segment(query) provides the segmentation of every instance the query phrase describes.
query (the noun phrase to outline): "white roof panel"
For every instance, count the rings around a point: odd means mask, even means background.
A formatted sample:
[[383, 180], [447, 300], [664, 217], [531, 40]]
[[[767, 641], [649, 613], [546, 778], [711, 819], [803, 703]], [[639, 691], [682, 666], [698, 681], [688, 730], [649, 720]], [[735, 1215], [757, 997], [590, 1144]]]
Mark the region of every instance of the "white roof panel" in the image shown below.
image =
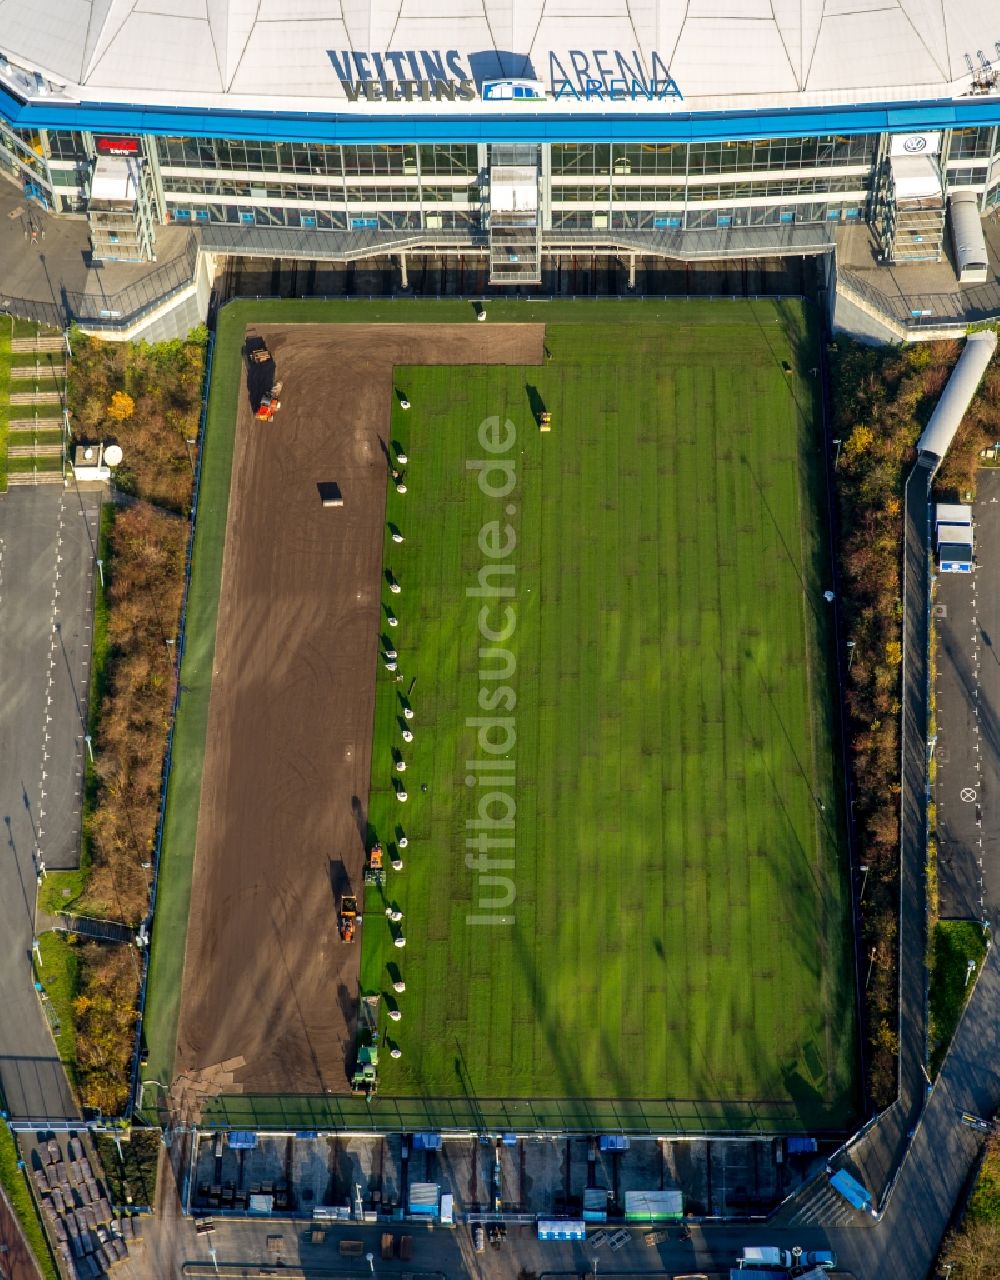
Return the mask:
[[239, 110], [401, 112], [523, 110], [476, 101], [391, 103], [349, 102], [327, 49], [381, 55], [369, 65], [390, 65], [386, 53], [424, 52], [470, 70], [472, 79], [511, 74], [537, 78], [549, 88], [549, 104], [533, 104], [532, 110], [608, 110], [608, 101], [553, 100], [552, 71], [563, 66], [578, 83], [602, 75], [595, 65], [603, 60], [613, 78], [620, 60], [669, 71], [684, 98], [620, 103], [622, 112], [750, 110], [954, 97], [972, 89], [967, 57], [977, 66], [980, 48], [990, 57], [1000, 33], [997, 0], [685, 0], [448, 0], [254, 0], [0, 0], [0, 49], [17, 66], [46, 75], [54, 92], [63, 84], [69, 97], [155, 106], [229, 107]]
[[694, 69], [681, 90], [685, 95], [708, 96], [713, 90], [756, 94], [795, 92], [799, 86], [774, 23], [715, 18], [686, 22], [674, 63], [690, 65]]
[[157, 14], [133, 13], [124, 24], [117, 38], [111, 41], [94, 60], [92, 82], [114, 84], [134, 76], [137, 62], [141, 63], [141, 74], [148, 98], [151, 91], [163, 93], [171, 89], [196, 91], [203, 86], [213, 86], [217, 93], [219, 86], [219, 70], [206, 22]]

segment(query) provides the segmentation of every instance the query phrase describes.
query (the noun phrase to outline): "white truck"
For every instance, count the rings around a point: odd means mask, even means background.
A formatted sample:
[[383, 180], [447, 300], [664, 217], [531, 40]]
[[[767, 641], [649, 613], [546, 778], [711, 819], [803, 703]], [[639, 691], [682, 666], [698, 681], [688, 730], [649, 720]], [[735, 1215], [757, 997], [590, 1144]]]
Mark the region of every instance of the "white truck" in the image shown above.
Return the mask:
[[774, 1246], [746, 1246], [741, 1250], [740, 1261], [742, 1267], [770, 1267], [790, 1269], [796, 1264], [796, 1260], [790, 1250]]

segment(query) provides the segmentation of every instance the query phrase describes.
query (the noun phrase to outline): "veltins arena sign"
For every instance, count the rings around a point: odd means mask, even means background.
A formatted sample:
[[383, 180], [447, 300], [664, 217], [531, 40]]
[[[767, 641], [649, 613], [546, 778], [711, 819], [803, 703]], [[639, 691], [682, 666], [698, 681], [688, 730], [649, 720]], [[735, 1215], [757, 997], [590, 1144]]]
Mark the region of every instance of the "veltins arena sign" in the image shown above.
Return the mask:
[[[646, 60], [637, 50], [575, 49], [548, 53], [548, 80], [539, 79], [527, 56], [499, 54], [494, 50], [468, 54], [457, 50], [397, 50], [375, 51], [327, 50], [328, 58], [349, 102], [474, 102], [538, 103], [547, 101], [652, 102], [683, 98], [663, 58], [654, 50]], [[523, 68], [517, 75], [503, 76], [497, 72], [498, 62]]]

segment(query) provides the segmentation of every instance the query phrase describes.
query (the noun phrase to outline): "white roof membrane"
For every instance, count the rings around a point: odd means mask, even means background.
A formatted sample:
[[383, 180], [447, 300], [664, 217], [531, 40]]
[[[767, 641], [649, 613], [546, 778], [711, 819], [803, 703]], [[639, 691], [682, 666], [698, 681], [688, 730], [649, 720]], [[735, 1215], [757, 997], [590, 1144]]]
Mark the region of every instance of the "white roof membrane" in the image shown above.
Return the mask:
[[548, 87], [548, 102], [531, 109], [609, 110], [607, 99], [582, 103], [576, 95], [555, 101], [554, 82], [566, 71], [578, 90], [588, 79], [607, 86], [621, 64], [668, 68], [681, 96], [647, 103], [622, 100], [613, 110], [698, 111], [905, 101], [963, 95], [973, 88], [967, 58], [980, 75], [980, 54], [1000, 64], [1000, 4], [995, 0], [661, 0], [451, 0], [445, 5], [406, 0], [0, 0], [0, 48], [16, 65], [42, 74], [71, 98], [154, 106], [228, 107], [243, 110], [350, 110], [371, 113], [501, 110], [477, 99], [441, 102], [350, 101], [327, 51], [361, 55], [372, 79], [406, 79], [384, 60], [387, 53], [456, 54], [457, 64], [474, 80], [512, 75], [539, 80]]

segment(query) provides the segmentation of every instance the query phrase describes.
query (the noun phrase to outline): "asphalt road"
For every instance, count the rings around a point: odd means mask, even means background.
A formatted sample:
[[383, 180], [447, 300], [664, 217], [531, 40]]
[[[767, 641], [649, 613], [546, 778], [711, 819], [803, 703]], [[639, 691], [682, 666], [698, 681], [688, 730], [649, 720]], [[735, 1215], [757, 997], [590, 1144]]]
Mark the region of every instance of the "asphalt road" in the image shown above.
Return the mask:
[[41, 862], [48, 868], [71, 867], [78, 862], [80, 793], [90, 647], [90, 623], [98, 513], [96, 496], [54, 486], [15, 488], [0, 501], [0, 755], [0, 818], [3, 822], [0, 868], [0, 1081], [8, 1107], [15, 1116], [52, 1117], [76, 1114], [32, 981], [31, 957], [37, 873]]
[[1000, 471], [980, 471], [974, 512], [977, 566], [974, 575], [940, 574], [937, 579], [937, 773], [935, 791], [939, 845], [938, 873], [941, 917], [995, 919], [1000, 895], [1000, 832], [998, 828], [1000, 794], [1000, 594], [992, 585], [1000, 564]]

